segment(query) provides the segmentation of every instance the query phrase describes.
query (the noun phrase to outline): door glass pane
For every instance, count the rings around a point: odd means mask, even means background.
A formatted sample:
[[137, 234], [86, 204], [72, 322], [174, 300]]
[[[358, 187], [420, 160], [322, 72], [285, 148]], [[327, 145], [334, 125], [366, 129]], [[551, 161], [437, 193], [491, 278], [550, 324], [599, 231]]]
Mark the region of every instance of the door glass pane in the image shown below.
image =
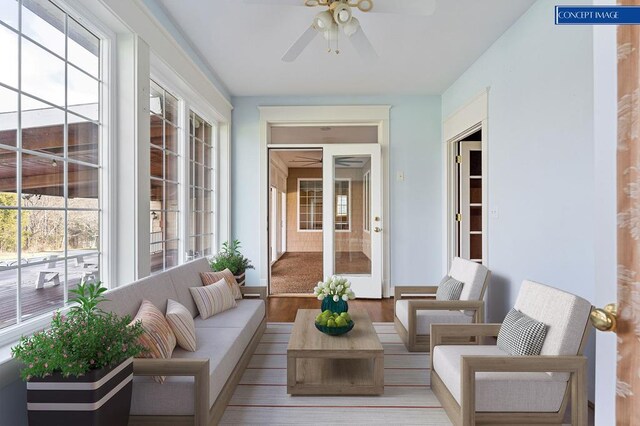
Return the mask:
[[333, 164], [334, 168], [334, 188], [333, 207], [335, 225], [334, 229], [335, 271], [336, 275], [371, 275], [371, 240], [370, 233], [365, 232], [364, 213], [365, 208], [364, 185], [365, 176], [370, 170], [371, 156], [344, 156], [334, 158]]

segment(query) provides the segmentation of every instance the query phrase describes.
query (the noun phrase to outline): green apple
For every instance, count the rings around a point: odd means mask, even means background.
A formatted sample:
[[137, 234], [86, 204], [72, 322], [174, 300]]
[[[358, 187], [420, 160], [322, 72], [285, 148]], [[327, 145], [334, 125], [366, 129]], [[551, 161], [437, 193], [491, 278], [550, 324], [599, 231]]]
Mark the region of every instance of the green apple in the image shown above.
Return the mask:
[[327, 322], [326, 326], [329, 327], [336, 327], [336, 323], [333, 319], [329, 319]]
[[347, 321], [342, 317], [338, 317], [335, 321], [336, 325], [339, 327], [343, 327], [347, 326]]
[[328, 321], [327, 318], [324, 317], [322, 318], [318, 321], [316, 322], [320, 325], [323, 326], [327, 326]]
[[322, 312], [322, 314], [324, 317], [328, 317], [332, 315], [332, 312], [330, 310], [326, 310]]
[[340, 317], [344, 318], [347, 322], [351, 321], [351, 317], [350, 316], [347, 312], [342, 312], [340, 315]]
[[322, 314], [318, 314], [315, 319], [315, 322], [318, 323], [320, 322], [323, 317]]

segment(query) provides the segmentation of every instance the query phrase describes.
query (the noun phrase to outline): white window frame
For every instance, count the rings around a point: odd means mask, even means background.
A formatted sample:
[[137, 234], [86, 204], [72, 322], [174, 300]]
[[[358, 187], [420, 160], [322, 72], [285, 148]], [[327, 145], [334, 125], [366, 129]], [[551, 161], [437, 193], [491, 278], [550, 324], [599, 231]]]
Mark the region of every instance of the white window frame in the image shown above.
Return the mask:
[[221, 228], [219, 210], [221, 201], [219, 188], [221, 159], [220, 136], [221, 117], [217, 115], [214, 109], [192, 89], [160, 59], [152, 51], [150, 57], [151, 67], [150, 78], [179, 99], [179, 138], [181, 160], [179, 168], [180, 182], [180, 235], [178, 264], [182, 264], [189, 260], [187, 256], [188, 238], [190, 216], [189, 203], [189, 192], [191, 184], [189, 174], [190, 148], [189, 121], [190, 110], [209, 123], [212, 127], [213, 166], [214, 170], [212, 184], [213, 188], [212, 209], [214, 220], [212, 227], [213, 237], [210, 242], [212, 254], [216, 252], [221, 243], [220, 238], [220, 232]]
[[[297, 209], [296, 215], [297, 227], [297, 232], [304, 233], [319, 233], [323, 232], [323, 229], [300, 229], [300, 216], [301, 212], [300, 207], [301, 207], [300, 200], [300, 189], [301, 181], [323, 181], [323, 178], [297, 178], [297, 191], [296, 195]], [[344, 181], [348, 182], [348, 210], [347, 214], [348, 218], [348, 229], [334, 230], [335, 232], [342, 233], [350, 233], [352, 229], [352, 185], [351, 178], [339, 178], [334, 181]], [[335, 215], [336, 210], [335, 201], [333, 210]], [[324, 227], [324, 217], [322, 224]]]
[[[100, 89], [99, 121], [101, 125], [99, 131], [99, 177], [98, 200], [100, 234], [98, 250], [100, 270], [100, 279], [109, 288], [115, 287], [112, 278], [116, 276], [115, 269], [116, 265], [110, 254], [115, 244], [116, 227], [112, 220], [115, 203], [115, 195], [111, 188], [115, 188], [117, 173], [110, 171], [115, 163], [116, 152], [113, 146], [115, 139], [115, 100], [116, 88], [114, 71], [116, 62], [116, 34], [109, 26], [105, 24], [80, 2], [74, 1], [50, 0], [55, 4], [100, 39], [100, 51], [99, 55], [100, 77], [101, 82]], [[49, 326], [52, 314], [55, 310], [67, 311], [69, 307], [68, 303], [65, 307], [52, 310], [0, 330], [0, 347], [17, 342], [20, 336], [32, 334]]]
[[363, 174], [363, 232], [370, 234], [371, 223], [370, 200], [370, 170], [369, 170]]

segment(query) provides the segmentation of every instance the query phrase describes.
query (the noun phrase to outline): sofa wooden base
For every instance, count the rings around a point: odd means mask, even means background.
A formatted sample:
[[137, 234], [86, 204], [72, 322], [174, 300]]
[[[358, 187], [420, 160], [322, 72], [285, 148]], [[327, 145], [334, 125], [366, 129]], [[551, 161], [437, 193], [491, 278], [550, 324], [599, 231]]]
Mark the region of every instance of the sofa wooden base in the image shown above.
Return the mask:
[[[194, 416], [130, 416], [129, 426], [162, 425], [183, 426], [211, 426], [219, 423], [234, 392], [236, 387], [239, 382], [265, 331], [267, 322], [265, 317], [252, 337], [252, 338], [225, 384], [213, 405], [208, 411], [206, 418], [202, 415], [203, 418], [196, 420]], [[209, 385], [208, 376], [208, 362], [207, 365], [207, 380], [206, 382], [207, 390]], [[208, 392], [206, 401], [208, 404]]]

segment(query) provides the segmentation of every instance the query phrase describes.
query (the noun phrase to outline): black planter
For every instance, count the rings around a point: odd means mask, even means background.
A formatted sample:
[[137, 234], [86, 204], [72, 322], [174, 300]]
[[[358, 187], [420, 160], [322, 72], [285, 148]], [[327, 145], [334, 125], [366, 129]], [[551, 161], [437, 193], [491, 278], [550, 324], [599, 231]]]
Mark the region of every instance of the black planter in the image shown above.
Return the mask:
[[29, 425], [102, 426], [126, 426], [128, 422], [131, 402], [133, 369], [133, 358], [129, 358], [118, 366], [91, 371], [84, 376], [78, 377], [71, 376], [67, 378], [58, 373], [52, 375], [45, 378], [35, 378], [27, 381], [27, 404]]

